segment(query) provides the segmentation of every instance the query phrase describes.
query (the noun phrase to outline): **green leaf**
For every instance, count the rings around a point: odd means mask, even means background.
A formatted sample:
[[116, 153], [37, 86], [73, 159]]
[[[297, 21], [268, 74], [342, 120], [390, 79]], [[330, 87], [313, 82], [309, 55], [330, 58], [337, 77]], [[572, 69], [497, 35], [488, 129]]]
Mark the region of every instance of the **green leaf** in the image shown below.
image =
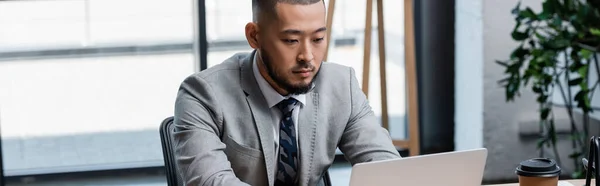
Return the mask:
[[[582, 70], [582, 68], [585, 66], [577, 60], [573, 60], [568, 62], [570, 62], [569, 68], [570, 72], [578, 72], [576, 73], [581, 74]], [[586, 76], [581, 76], [584, 77]]]
[[543, 4], [543, 13], [541, 14], [545, 14], [550, 15], [555, 13], [555, 5], [553, 1], [544, 1]]
[[581, 152], [575, 151], [570, 154], [569, 155], [570, 158], [577, 158], [581, 156], [583, 154]]
[[568, 85], [570, 86], [579, 85], [582, 81], [583, 83], [583, 78], [580, 77], [575, 79], [569, 80]]
[[[578, 74], [582, 77], [587, 77], [588, 69], [588, 65], [584, 65], [582, 64], [580, 68], [578, 70]], [[586, 87], [587, 89], [587, 86]]]
[[545, 120], [547, 118], [550, 113], [551, 109], [549, 108], [543, 108], [541, 112], [541, 115], [540, 116], [542, 120]]
[[574, 171], [571, 175], [572, 179], [585, 179], [585, 175], [583, 171], [579, 170], [578, 171]]
[[566, 6], [564, 0], [553, 0], [555, 4], [555, 6], [558, 16], [564, 16], [568, 11], [567, 4]]
[[[530, 64], [534, 63], [537, 64], [546, 64], [546, 61], [549, 59], [547, 59], [543, 56], [537, 56], [533, 57], [530, 61]], [[537, 69], [536, 70], [537, 72]]]
[[510, 81], [510, 77], [506, 78], [505, 78], [498, 81], [499, 84], [504, 85]]
[[547, 88], [549, 84], [551, 84], [553, 80], [553, 76], [548, 74], [544, 74], [543, 73], [544, 77], [543, 81]]
[[[590, 20], [588, 19], [590, 16], [591, 11], [589, 10], [592, 9], [588, 6], [584, 6], [580, 7], [576, 14], [577, 18], [576, 19], [571, 21], [573, 23], [575, 23], [579, 25], [582, 24], [589, 25]], [[584, 30], [582, 29], [577, 29], [580, 30]], [[585, 26], [588, 27], [590, 26]], [[592, 21], [594, 21], [593, 19]]]
[[542, 92], [542, 91], [541, 87], [537, 86], [534, 86], [533, 85], [532, 90], [534, 93], [538, 93], [538, 94]]
[[523, 18], [529, 18], [531, 20], [537, 20], [537, 16], [536, 15], [531, 8], [527, 7], [526, 9], [519, 12], [519, 16]]
[[584, 97], [586, 93], [585, 91], [580, 91], [577, 93], [576, 94], [574, 98], [576, 100], [583, 100]]
[[541, 13], [537, 16], [538, 20], [547, 20], [551, 17], [549, 13], [544, 11], [544, 12]]
[[536, 37], [540, 42], [544, 42], [546, 39], [546, 37], [542, 35], [537, 32], [534, 33]]
[[522, 58], [518, 58], [515, 62], [514, 60], [513, 63], [509, 65], [510, 66], [506, 69], [507, 71], [508, 72], [509, 72], [514, 75], [519, 75], [519, 72], [521, 67], [523, 63], [523, 59]]
[[539, 140], [538, 138], [537, 144], [537, 148], [542, 148], [544, 144], [546, 144], [548, 140], [547, 138], [540, 138]]
[[519, 1], [515, 7], [511, 10], [511, 12], [513, 15], [517, 15], [519, 13], [519, 9], [520, 9], [521, 2]]
[[591, 107], [588, 95], [588, 91], [586, 90], [580, 90], [575, 96], [575, 98], [574, 98], [577, 103], [577, 107], [582, 109], [584, 113], [586, 113], [590, 111]]
[[600, 29], [596, 28], [590, 28], [590, 30], [591, 34], [595, 36], [600, 37]]
[[536, 44], [534, 40], [531, 40], [527, 43], [529, 44], [531, 48], [535, 48], [536, 46]]
[[600, 25], [597, 24], [600, 19], [600, 13], [598, 9], [599, 6], [600, 8], [600, 2], [596, 1], [592, 1], [593, 5], [592, 6], [587, 8], [588, 9], [590, 9], [589, 12], [584, 20], [584, 21], [586, 24], [593, 23], [590, 25], [597, 25], [592, 27], [599, 28]]
[[565, 39], [559, 39], [555, 40], [551, 40], [547, 43], [549, 48], [553, 49], [560, 50], [565, 48], [570, 45], [570, 41]]
[[584, 113], [588, 113], [591, 109], [591, 105], [588, 94], [590, 92], [587, 90], [582, 90], [578, 93], [582, 93], [583, 97], [582, 95], [579, 99], [576, 99], [577, 103], [577, 106], [582, 109]]
[[508, 63], [503, 61], [496, 60], [495, 62], [500, 65], [505, 67], [509, 67]]
[[506, 85], [505, 89], [506, 95], [506, 99], [507, 101], [511, 101], [515, 98], [514, 97], [519, 95], [518, 90], [519, 90], [520, 80], [518, 79], [513, 79], [513, 81], [512, 81]]
[[563, 8], [565, 8], [566, 12], [572, 12], [570, 11], [574, 10], [575, 5], [574, 4], [573, 0], [564, 0], [564, 4]]
[[522, 76], [522, 78], [524, 82], [524, 86], [527, 86], [531, 78], [534, 74], [535, 73], [531, 71], [533, 70], [528, 69], [524, 72], [526, 73]]
[[582, 32], [578, 32], [580, 33], [577, 33], [577, 38], [580, 39], [584, 38], [586, 34], [587, 33]]
[[586, 49], [582, 49], [579, 54], [583, 57], [582, 58], [586, 59], [590, 59], [593, 53], [592, 51]]
[[537, 100], [538, 103], [546, 103], [548, 96], [546, 95], [542, 95], [538, 97]]
[[520, 46], [511, 53], [511, 57], [509, 58], [514, 59], [521, 59], [525, 58], [525, 56], [529, 54], [530, 51], [527, 49], [525, 49], [521, 46]]
[[516, 41], [522, 41], [528, 38], [529, 36], [529, 29], [528, 29], [524, 32], [520, 32], [516, 31], [516, 30], [511, 33], [512, 38]]
[[562, 25], [562, 19], [561, 19], [558, 17], [554, 17], [554, 19], [553, 19], [551, 24], [553, 24], [551, 25], [557, 28], [560, 28]]

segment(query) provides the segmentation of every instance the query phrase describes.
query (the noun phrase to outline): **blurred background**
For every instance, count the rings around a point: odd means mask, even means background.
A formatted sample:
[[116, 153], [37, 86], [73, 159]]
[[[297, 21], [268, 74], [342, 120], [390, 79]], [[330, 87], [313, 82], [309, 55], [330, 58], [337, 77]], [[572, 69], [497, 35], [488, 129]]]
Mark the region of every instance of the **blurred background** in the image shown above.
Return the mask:
[[[7, 185], [166, 185], [163, 157], [159, 133], [160, 122], [173, 114], [176, 92], [183, 79], [193, 73], [218, 64], [235, 53], [252, 51], [244, 37], [244, 25], [251, 20], [251, 0], [242, 0], [13, 0], [0, 2], [0, 120], [4, 177]], [[552, 148], [539, 148], [539, 105], [529, 88], [524, 88], [516, 102], [507, 102], [504, 87], [497, 82], [505, 77], [505, 69], [494, 61], [508, 59], [518, 43], [510, 35], [516, 23], [511, 11], [520, 2], [516, 0], [446, 0], [442, 1], [422, 0], [413, 2], [414, 35], [416, 54], [416, 79], [408, 79], [405, 67], [405, 1], [383, 0], [385, 34], [387, 94], [389, 129], [393, 139], [409, 139], [407, 82], [417, 82], [418, 107], [413, 107], [419, 114], [419, 155], [485, 147], [489, 152], [483, 183], [515, 182], [514, 169], [521, 160], [541, 156], [553, 157]], [[365, 0], [336, 1], [328, 61], [354, 67], [359, 82], [362, 81], [365, 22]], [[377, 42], [377, 14], [374, 8], [371, 58], [369, 78], [369, 101], [380, 121], [382, 116], [379, 62]], [[568, 135], [559, 135], [556, 145], [564, 164], [564, 177], [571, 177], [577, 166], [568, 158], [573, 149]], [[330, 170], [334, 185], [348, 185], [351, 168], [341, 155]], [[556, 106], [556, 132], [569, 133], [570, 125], [565, 107]], [[537, 11], [541, 11], [543, 0], [529, 0], [520, 3]], [[596, 117], [592, 115], [590, 132], [597, 132]], [[410, 149], [398, 149], [406, 157]]]

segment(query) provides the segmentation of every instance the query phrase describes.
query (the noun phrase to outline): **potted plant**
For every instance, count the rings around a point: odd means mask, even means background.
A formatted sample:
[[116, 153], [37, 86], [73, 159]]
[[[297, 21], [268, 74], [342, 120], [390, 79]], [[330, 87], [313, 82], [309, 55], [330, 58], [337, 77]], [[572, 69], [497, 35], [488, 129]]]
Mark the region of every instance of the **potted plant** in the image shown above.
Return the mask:
[[[537, 98], [539, 105], [539, 118], [540, 124], [543, 129], [538, 142], [538, 148], [548, 147], [552, 149], [561, 164], [556, 146], [557, 139], [553, 108], [552, 96], [557, 93], [565, 103], [571, 128], [570, 134], [573, 146], [573, 150], [569, 156], [574, 162], [575, 168], [572, 178], [583, 178], [583, 171], [579, 160], [587, 154], [587, 139], [589, 135], [589, 124], [590, 114], [593, 110], [591, 104], [595, 92], [600, 88], [598, 78], [594, 80], [590, 79], [591, 74], [597, 77], [600, 73], [599, 59], [600, 45], [600, 0], [543, 0], [541, 12], [535, 12], [529, 7], [521, 7], [520, 3], [512, 10], [516, 23], [511, 34], [512, 39], [520, 43], [512, 52], [508, 59], [495, 61], [503, 67], [506, 77], [498, 82], [504, 87], [507, 102], [514, 101], [519, 94], [521, 88], [531, 88]], [[583, 116], [583, 123], [576, 123], [574, 112], [580, 112]]]

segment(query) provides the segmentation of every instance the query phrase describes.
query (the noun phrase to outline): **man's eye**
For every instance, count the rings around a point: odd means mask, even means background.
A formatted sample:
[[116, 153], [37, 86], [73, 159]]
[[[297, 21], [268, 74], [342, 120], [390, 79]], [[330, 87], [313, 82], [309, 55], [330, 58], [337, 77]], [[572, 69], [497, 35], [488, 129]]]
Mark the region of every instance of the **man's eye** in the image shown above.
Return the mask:
[[318, 38], [312, 41], [316, 42], [320, 42], [324, 40], [324, 38]]
[[291, 44], [298, 42], [298, 40], [290, 39], [282, 39], [282, 41], [286, 43]]

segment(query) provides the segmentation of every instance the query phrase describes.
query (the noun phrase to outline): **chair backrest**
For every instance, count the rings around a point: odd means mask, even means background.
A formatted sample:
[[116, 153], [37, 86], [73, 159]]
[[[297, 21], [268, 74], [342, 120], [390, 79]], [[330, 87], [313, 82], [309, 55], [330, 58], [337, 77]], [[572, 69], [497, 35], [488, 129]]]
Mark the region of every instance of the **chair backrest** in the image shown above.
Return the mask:
[[165, 166], [165, 170], [167, 181], [168, 186], [179, 186], [183, 185], [183, 183], [180, 176], [179, 176], [174, 155], [172, 141], [172, 134], [174, 130], [173, 119], [172, 116], [163, 120], [160, 126], [160, 133], [162, 149], [164, 162]]
[[[161, 124], [159, 129], [160, 133], [164, 162], [165, 166], [165, 170], [167, 181], [168, 186], [179, 186], [183, 185], [183, 182], [177, 168], [174, 153], [172, 142], [172, 134], [174, 131], [173, 119], [174, 121], [173, 115], [163, 120]], [[325, 186], [331, 186], [331, 182], [329, 172], [326, 170], [323, 176], [323, 181]]]
[[330, 179], [329, 172], [327, 171], [325, 171], [325, 175], [324, 173], [323, 178], [324, 186], [332, 186], [331, 180]]

